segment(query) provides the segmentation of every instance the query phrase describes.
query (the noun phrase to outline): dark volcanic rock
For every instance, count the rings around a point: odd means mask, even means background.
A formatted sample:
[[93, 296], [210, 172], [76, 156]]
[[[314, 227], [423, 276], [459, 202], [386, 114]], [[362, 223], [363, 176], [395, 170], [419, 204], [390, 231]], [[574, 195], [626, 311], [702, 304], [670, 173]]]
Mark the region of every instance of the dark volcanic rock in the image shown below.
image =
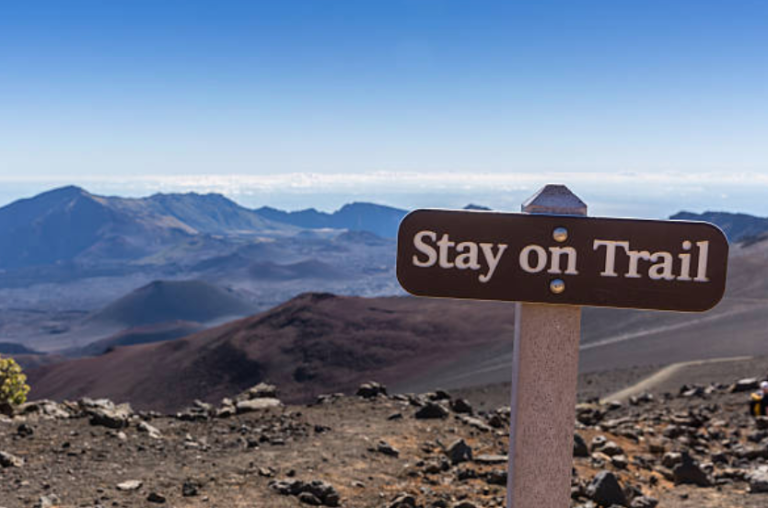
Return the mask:
[[436, 419], [447, 418], [449, 414], [448, 410], [443, 406], [437, 403], [433, 402], [428, 402], [415, 413], [415, 418], [420, 419]]
[[614, 474], [608, 471], [602, 471], [595, 476], [587, 488], [587, 494], [591, 500], [604, 507], [609, 507], [614, 505], [627, 506], [627, 500], [622, 488]]
[[450, 404], [451, 410], [456, 413], [463, 414], [473, 414], [473, 409], [470, 403], [464, 399], [459, 398], [454, 400]]
[[184, 482], [182, 489], [182, 493], [183, 497], [193, 497], [198, 495], [200, 490], [201, 486], [200, 482], [193, 480], [189, 479]]
[[24, 460], [11, 454], [6, 452], [0, 451], [0, 467], [5, 468], [16, 467], [20, 467], [24, 465]]
[[385, 386], [379, 383], [371, 381], [367, 383], [361, 384], [357, 391], [355, 395], [365, 398], [374, 398], [380, 395], [387, 396], [387, 390]]
[[416, 508], [416, 499], [412, 495], [403, 493], [398, 495], [391, 503], [387, 505], [387, 508]]
[[731, 387], [730, 391], [733, 393], [737, 393], [749, 391], [759, 388], [759, 382], [757, 378], [746, 378], [738, 381]]
[[90, 424], [96, 426], [102, 426], [113, 429], [121, 429], [129, 426], [129, 418], [132, 416], [133, 412], [129, 404], [116, 405], [111, 401], [107, 399], [100, 399], [94, 400], [86, 398], [79, 402], [82, 411], [86, 414], [90, 416]]
[[698, 463], [687, 452], [681, 453], [681, 462], [674, 467], [672, 473], [676, 484], [693, 484], [704, 487], [712, 486], [712, 482], [707, 473], [703, 471]]
[[320, 502], [321, 505], [332, 507], [339, 507], [340, 499], [339, 494], [333, 486], [325, 482], [318, 480], [314, 480], [308, 483], [300, 480], [283, 480], [270, 482], [270, 486], [279, 493], [283, 495], [291, 495], [299, 497], [302, 501], [306, 503], [310, 500], [309, 496], [305, 496], [301, 497], [302, 494], [309, 494]]
[[658, 500], [652, 497], [645, 496], [641, 496], [633, 499], [630, 505], [630, 508], [656, 508], [659, 504]]
[[454, 465], [464, 462], [472, 461], [472, 449], [463, 439], [459, 439], [451, 444], [446, 450], [446, 454], [450, 461]]
[[388, 443], [384, 441], [380, 441], [377, 446], [376, 451], [385, 455], [393, 457], [399, 457], [399, 451], [393, 447]]
[[768, 466], [761, 466], [761, 467], [753, 471], [746, 476], [749, 483], [749, 493], [768, 493]]
[[580, 434], [576, 433], [574, 434], [573, 457], [589, 457], [589, 450], [586, 442]]
[[151, 492], [147, 497], [147, 501], [151, 503], [161, 504], [165, 504], [166, 502], [166, 497], [161, 494], [155, 492]]

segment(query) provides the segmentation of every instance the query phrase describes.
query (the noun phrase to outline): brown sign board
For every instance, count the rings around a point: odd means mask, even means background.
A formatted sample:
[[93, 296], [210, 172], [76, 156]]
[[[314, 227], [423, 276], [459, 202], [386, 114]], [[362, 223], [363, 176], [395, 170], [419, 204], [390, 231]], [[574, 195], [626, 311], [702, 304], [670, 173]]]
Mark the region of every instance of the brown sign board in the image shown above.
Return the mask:
[[683, 311], [705, 311], [716, 305], [723, 296], [726, 282], [728, 243], [722, 231], [709, 223], [699, 222], [598, 218], [558, 215], [535, 215], [473, 211], [417, 210], [406, 216], [401, 223], [398, 236], [397, 276], [403, 288], [410, 293], [421, 296]]

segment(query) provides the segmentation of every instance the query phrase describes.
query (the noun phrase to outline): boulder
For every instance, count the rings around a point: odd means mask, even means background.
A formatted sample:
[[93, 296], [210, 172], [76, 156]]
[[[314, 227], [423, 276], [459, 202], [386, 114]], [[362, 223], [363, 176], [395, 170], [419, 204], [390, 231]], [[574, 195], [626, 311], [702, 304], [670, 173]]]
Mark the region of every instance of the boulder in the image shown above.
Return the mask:
[[601, 452], [611, 457], [618, 455], [624, 455], [624, 450], [618, 445], [612, 441], [608, 441], [604, 446], [600, 448], [600, 452]]
[[692, 458], [688, 453], [684, 452], [681, 455], [681, 462], [675, 466], [672, 470], [673, 477], [676, 484], [692, 484], [704, 487], [712, 486], [712, 481], [705, 471], [700, 467], [699, 463]]
[[277, 386], [262, 382], [244, 391], [236, 397], [236, 401], [249, 400], [263, 398], [277, 398]]
[[759, 380], [756, 378], [747, 378], [737, 381], [735, 384], [731, 386], [730, 391], [733, 393], [737, 393], [749, 391], [759, 388]]
[[473, 414], [473, 409], [471, 405], [466, 399], [459, 398], [451, 401], [450, 406], [452, 411], [459, 414]]
[[371, 381], [367, 383], [360, 385], [356, 393], [356, 395], [367, 399], [374, 398], [380, 395], [385, 396], [387, 395], [387, 390], [385, 386], [379, 383]]
[[401, 493], [393, 499], [391, 503], [387, 505], [387, 508], [416, 508], [416, 500], [411, 494]]
[[102, 426], [113, 429], [121, 429], [129, 426], [129, 419], [133, 414], [133, 410], [129, 404], [124, 404], [116, 405], [111, 401], [107, 399], [94, 399], [84, 398], [78, 402], [79, 406], [84, 413], [90, 416], [90, 424], [96, 426]]
[[589, 449], [587, 444], [583, 437], [580, 434], [576, 433], [574, 434], [573, 455], [575, 457], [589, 457]]
[[0, 467], [4, 468], [17, 467], [21, 467], [24, 463], [24, 459], [20, 458], [16, 456], [6, 452], [0, 451]]
[[414, 416], [418, 419], [438, 419], [447, 418], [449, 414], [448, 410], [443, 406], [435, 402], [428, 402], [417, 411]]
[[16, 409], [16, 414], [23, 416], [35, 415], [47, 419], [65, 419], [72, 416], [65, 406], [52, 401], [43, 399], [45, 400], [32, 401], [19, 405]]
[[668, 452], [663, 455], [661, 462], [664, 467], [671, 469], [682, 462], [682, 455], [677, 452]]
[[[334, 487], [326, 482], [318, 480], [314, 480], [310, 482], [306, 482], [299, 480], [283, 480], [279, 481], [273, 481], [268, 485], [282, 495], [290, 495], [298, 497], [305, 493], [309, 493], [320, 502], [322, 506], [338, 507], [340, 503], [340, 496]], [[309, 499], [307, 495], [303, 498]]]
[[283, 406], [282, 402], [275, 398], [257, 398], [249, 400], [244, 400], [236, 403], [237, 414]]
[[762, 466], [747, 474], [746, 478], [749, 484], [749, 493], [768, 493], [768, 466]]
[[462, 438], [453, 442], [445, 451], [446, 455], [453, 465], [455, 465], [464, 462], [472, 461], [472, 449]]
[[162, 436], [159, 430], [146, 422], [141, 422], [136, 426], [139, 432], [148, 434], [150, 438], [157, 439], [161, 439]]
[[493, 431], [493, 427], [492, 427], [479, 418], [463, 415], [459, 415], [457, 418], [463, 423], [483, 432], [489, 432]]
[[600, 506], [609, 507], [615, 505], [627, 507], [628, 505], [627, 500], [622, 488], [614, 474], [608, 471], [600, 471], [593, 479], [587, 488], [587, 493], [588, 497]]

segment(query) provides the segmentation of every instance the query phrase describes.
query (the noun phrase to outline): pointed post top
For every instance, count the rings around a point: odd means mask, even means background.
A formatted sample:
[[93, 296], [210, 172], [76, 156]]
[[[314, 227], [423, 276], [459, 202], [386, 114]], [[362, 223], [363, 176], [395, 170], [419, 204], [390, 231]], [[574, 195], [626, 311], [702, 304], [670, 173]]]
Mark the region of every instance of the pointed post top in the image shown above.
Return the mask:
[[548, 184], [522, 204], [522, 211], [526, 213], [535, 214], [549, 214], [576, 215], [587, 216], [587, 205], [564, 185], [558, 185]]

